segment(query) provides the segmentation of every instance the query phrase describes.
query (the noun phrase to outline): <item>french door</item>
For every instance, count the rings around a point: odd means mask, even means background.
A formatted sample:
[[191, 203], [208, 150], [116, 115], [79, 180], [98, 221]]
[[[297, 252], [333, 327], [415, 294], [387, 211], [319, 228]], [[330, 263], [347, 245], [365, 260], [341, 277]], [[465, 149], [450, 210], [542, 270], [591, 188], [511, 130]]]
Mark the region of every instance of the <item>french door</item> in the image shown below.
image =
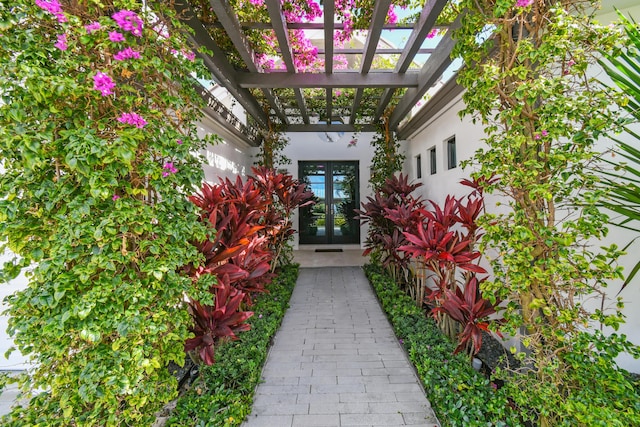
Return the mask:
[[315, 205], [300, 208], [299, 235], [301, 244], [356, 244], [360, 242], [360, 225], [353, 210], [359, 208], [359, 166], [357, 161], [299, 161], [299, 178], [314, 194]]

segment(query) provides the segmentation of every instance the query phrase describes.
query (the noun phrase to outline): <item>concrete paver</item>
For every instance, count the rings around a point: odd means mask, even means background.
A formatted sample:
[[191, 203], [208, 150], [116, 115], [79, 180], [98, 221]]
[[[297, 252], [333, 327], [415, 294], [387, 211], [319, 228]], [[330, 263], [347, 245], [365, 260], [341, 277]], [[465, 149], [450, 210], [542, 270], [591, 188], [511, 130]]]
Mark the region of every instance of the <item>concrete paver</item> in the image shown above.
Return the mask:
[[321, 268], [302, 268], [291, 300], [290, 307], [275, 338], [262, 374], [263, 381], [256, 390], [253, 409], [242, 427], [326, 427], [361, 426], [375, 427], [390, 426], [439, 427], [439, 423], [409, 362], [380, 307], [364, 274], [359, 267], [325, 267]]

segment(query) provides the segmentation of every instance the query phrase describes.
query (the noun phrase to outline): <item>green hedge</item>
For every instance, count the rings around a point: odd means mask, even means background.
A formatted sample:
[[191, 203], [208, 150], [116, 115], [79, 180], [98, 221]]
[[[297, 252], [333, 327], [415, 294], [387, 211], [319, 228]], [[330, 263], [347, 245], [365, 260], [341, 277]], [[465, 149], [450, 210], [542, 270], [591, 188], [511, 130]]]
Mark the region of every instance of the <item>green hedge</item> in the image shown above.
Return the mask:
[[365, 271], [378, 296], [382, 306], [394, 328], [396, 334], [403, 344], [420, 377], [432, 406], [443, 426], [508, 426], [512, 427], [522, 425], [515, 414], [510, 409], [507, 398], [501, 390], [495, 390], [483, 375], [473, 370], [467, 357], [461, 354], [453, 355], [455, 346], [443, 335], [433, 319], [425, 317], [421, 309], [417, 307], [411, 298], [399, 289], [392, 279], [384, 274], [380, 265], [365, 265]]
[[285, 312], [298, 275], [298, 265], [290, 265], [282, 268], [278, 276], [268, 287], [270, 293], [259, 295], [251, 309], [255, 314], [246, 322], [252, 324], [252, 329], [239, 335], [239, 340], [223, 344], [216, 351], [216, 361], [214, 365], [201, 367], [199, 377], [188, 392], [179, 398], [177, 405], [168, 421], [166, 426], [203, 427], [226, 427], [240, 425], [246, 416], [250, 413], [255, 389], [260, 380], [261, 373], [271, 339], [279, 327]]

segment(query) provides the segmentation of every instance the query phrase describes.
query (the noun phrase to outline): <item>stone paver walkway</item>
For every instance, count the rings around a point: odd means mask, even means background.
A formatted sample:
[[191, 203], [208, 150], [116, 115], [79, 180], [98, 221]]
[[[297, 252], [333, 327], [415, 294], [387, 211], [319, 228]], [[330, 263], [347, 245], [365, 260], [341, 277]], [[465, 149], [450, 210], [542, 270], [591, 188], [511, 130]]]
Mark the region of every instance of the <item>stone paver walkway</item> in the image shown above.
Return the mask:
[[437, 427], [439, 424], [413, 370], [382, 311], [362, 270], [358, 267], [331, 267], [327, 268], [302, 268], [289, 307], [263, 370], [263, 382], [257, 388], [252, 412], [242, 427], [294, 427], [391, 426]]

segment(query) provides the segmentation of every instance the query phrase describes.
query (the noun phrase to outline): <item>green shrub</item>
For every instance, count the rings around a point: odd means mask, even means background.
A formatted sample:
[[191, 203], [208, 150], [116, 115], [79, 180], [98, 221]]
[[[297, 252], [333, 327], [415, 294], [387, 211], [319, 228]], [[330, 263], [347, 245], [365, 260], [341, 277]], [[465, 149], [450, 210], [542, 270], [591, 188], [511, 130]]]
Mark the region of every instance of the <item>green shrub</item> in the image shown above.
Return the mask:
[[432, 406], [443, 426], [508, 426], [512, 427], [521, 425], [516, 414], [510, 408], [507, 397], [502, 389], [496, 390], [492, 387], [490, 381], [472, 368], [468, 358], [461, 354], [453, 355], [455, 345], [444, 336], [434, 321], [426, 317], [420, 308], [416, 306], [412, 299], [396, 286], [392, 279], [383, 274], [382, 266], [369, 264], [365, 267], [365, 271], [378, 296], [382, 306], [417, 370]]
[[166, 370], [167, 363], [184, 361], [184, 341], [189, 335], [190, 318], [182, 303], [185, 294], [207, 299], [208, 280], [195, 281], [181, 273], [184, 266], [202, 259], [190, 242], [204, 240], [207, 230], [197, 220], [196, 208], [185, 197], [202, 181], [202, 160], [193, 155], [206, 145], [197, 135], [196, 121], [200, 116], [203, 102], [193, 86], [193, 75], [202, 75], [203, 67], [186, 45], [186, 36], [173, 12], [164, 3], [135, 1], [75, 2], [17, 0], [0, 3], [2, 46], [0, 50], [0, 202], [0, 241], [20, 257], [2, 268], [3, 281], [26, 269], [29, 286], [9, 298], [10, 330], [18, 349], [33, 360], [37, 367], [19, 379], [29, 401], [31, 390], [44, 390], [2, 421], [5, 426], [74, 426], [151, 425], [155, 412], [176, 395], [176, 381]]
[[262, 367], [266, 359], [268, 348], [284, 316], [298, 273], [297, 265], [284, 266], [278, 276], [268, 287], [269, 293], [258, 295], [252, 308], [255, 314], [246, 322], [251, 324], [251, 329], [239, 335], [239, 340], [225, 343], [218, 347], [216, 354], [216, 363], [211, 366], [202, 366], [199, 377], [188, 392], [178, 400], [177, 406], [166, 426], [201, 427], [239, 426], [246, 416], [250, 413], [254, 391], [260, 380]]

